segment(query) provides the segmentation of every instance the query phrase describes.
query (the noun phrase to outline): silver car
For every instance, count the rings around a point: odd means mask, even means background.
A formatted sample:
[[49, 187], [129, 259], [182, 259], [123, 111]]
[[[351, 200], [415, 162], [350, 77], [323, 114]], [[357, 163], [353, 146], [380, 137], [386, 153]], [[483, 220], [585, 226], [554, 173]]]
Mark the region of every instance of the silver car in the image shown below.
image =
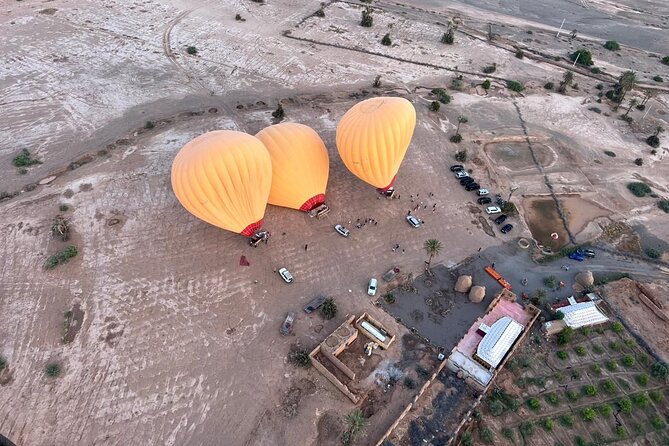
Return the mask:
[[336, 224], [334, 227], [335, 231], [339, 233], [341, 235], [345, 237], [347, 237], [350, 235], [350, 231], [340, 224]]
[[294, 279], [291, 273], [285, 268], [279, 268], [278, 272], [282, 279], [287, 283], [291, 283], [295, 280]]
[[412, 227], [417, 228], [421, 226], [421, 222], [415, 216], [411, 215], [407, 215], [406, 218], [407, 221]]
[[500, 207], [496, 206], [488, 206], [485, 210], [487, 214], [494, 214], [501, 213], [502, 211]]

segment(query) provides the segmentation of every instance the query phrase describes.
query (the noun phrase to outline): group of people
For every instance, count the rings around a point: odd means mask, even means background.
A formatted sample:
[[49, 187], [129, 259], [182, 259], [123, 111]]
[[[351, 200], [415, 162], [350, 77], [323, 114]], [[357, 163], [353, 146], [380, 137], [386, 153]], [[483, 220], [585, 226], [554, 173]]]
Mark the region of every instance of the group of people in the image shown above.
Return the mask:
[[[360, 229], [368, 224], [370, 225], [374, 225], [374, 226], [378, 225], [378, 221], [372, 218], [365, 218], [362, 222], [360, 218], [358, 218], [355, 225], [356, 228]], [[350, 227], [352, 223], [350, 219], [348, 223]]]

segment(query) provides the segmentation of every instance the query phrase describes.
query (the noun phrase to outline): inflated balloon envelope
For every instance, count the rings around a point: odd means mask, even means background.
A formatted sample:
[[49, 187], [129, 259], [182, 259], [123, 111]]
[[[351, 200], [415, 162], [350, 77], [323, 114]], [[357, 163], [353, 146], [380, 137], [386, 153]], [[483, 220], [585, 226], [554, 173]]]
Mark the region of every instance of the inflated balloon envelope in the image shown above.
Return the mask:
[[384, 192], [392, 188], [397, 174], [412, 138], [416, 122], [416, 112], [412, 104], [407, 99], [396, 97], [376, 97], [360, 102], [347, 111], [339, 122], [336, 133], [336, 143], [339, 154], [349, 171], [362, 180]]
[[255, 236], [262, 227], [264, 215], [272, 181], [272, 171], [270, 155], [261, 141], [255, 137], [242, 132], [227, 130], [209, 132], [197, 137], [185, 145], [176, 156], [172, 164], [171, 175], [172, 188], [178, 200], [186, 210], [198, 218], [220, 228], [250, 237]]
[[257, 133], [256, 137], [263, 142], [270, 155], [272, 163], [272, 183], [268, 200], [270, 204], [308, 212], [324, 204], [329, 172], [329, 157], [327, 149], [317, 132], [306, 125], [290, 122], [269, 126]]

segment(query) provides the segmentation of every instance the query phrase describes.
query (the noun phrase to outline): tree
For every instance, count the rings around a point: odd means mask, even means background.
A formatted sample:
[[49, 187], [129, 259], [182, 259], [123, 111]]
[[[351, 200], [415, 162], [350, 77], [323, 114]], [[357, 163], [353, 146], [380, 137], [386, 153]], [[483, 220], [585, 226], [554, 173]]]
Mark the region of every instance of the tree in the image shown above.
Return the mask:
[[468, 118], [467, 117], [463, 115], [459, 115], [457, 119], [458, 120], [458, 124], [456, 130], [456, 135], [459, 136], [459, 133], [460, 125], [468, 122]]
[[198, 49], [194, 46], [188, 46], [187, 49], [187, 53], [190, 55], [195, 55], [198, 53]]
[[594, 64], [592, 59], [592, 55], [589, 50], [584, 49], [580, 49], [575, 52], [570, 54], [570, 60], [579, 64], [579, 65], [590, 66]]
[[442, 246], [439, 240], [433, 239], [429, 239], [424, 243], [424, 247], [427, 253], [428, 257], [427, 261], [425, 262], [426, 266], [426, 271], [429, 271], [431, 262], [434, 256], [436, 256], [441, 252]]
[[517, 81], [512, 80], [508, 80], [506, 83], [508, 89], [515, 92], [520, 92], [524, 90], [524, 88], [523, 84]]
[[368, 422], [359, 409], [357, 409], [344, 417], [344, 421], [348, 427], [347, 433], [349, 438], [349, 442], [357, 438], [363, 434], [367, 428]]
[[490, 88], [491, 84], [490, 80], [487, 80], [487, 79], [482, 83], [482, 87], [484, 90], [488, 90]]
[[335, 317], [337, 313], [337, 307], [336, 303], [333, 298], [327, 298], [323, 304], [321, 308], [321, 313], [325, 319], [329, 320]]
[[368, 6], [362, 11], [361, 26], [366, 27], [371, 27], [373, 24], [373, 18], [372, 14], [373, 10], [370, 6]]
[[630, 102], [630, 104], [626, 112], [624, 113], [623, 118], [624, 119], [626, 119], [631, 109], [637, 104], [637, 100], [636, 99], [632, 99]]
[[568, 70], [564, 73], [562, 81], [560, 83], [557, 91], [564, 94], [566, 91], [567, 87], [571, 86], [571, 84], [573, 80], [574, 75], [572, 71]]
[[620, 45], [615, 41], [608, 41], [604, 44], [604, 48], [611, 51], [616, 51], [620, 49]]
[[390, 46], [392, 45], [392, 41], [389, 33], [388, 33], [384, 35], [381, 41], [381, 44], [385, 46]]
[[439, 101], [432, 101], [429, 108], [432, 111], [439, 111], [441, 105]]
[[[620, 77], [618, 83], [620, 87], [621, 92], [620, 101], [618, 104], [622, 102], [624, 98], [628, 91], [633, 89], [635, 86], [637, 81], [635, 72], [631, 71], [625, 71]], [[619, 107], [616, 105], [616, 109]]]
[[655, 148], [659, 147], [660, 143], [659, 134], [663, 132], [664, 132], [664, 128], [660, 126], [659, 125], [656, 129], [654, 134], [650, 136], [646, 139], [647, 144], [654, 148]]

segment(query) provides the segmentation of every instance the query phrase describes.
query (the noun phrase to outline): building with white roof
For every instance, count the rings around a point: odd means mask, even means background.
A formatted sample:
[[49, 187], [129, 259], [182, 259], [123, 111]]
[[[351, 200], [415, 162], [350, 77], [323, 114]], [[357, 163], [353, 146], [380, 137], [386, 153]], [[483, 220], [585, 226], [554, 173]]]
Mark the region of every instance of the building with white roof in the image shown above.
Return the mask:
[[483, 324], [479, 327], [485, 334], [477, 347], [474, 358], [480, 362], [485, 366], [491, 368], [496, 368], [510, 349], [523, 330], [523, 326], [508, 316], [504, 316], [496, 321], [492, 326], [488, 327]]
[[567, 326], [574, 329], [582, 327], [600, 324], [608, 321], [609, 319], [600, 311], [595, 302], [590, 301], [586, 302], [574, 303], [564, 307], [557, 309], [564, 314], [564, 321]]

